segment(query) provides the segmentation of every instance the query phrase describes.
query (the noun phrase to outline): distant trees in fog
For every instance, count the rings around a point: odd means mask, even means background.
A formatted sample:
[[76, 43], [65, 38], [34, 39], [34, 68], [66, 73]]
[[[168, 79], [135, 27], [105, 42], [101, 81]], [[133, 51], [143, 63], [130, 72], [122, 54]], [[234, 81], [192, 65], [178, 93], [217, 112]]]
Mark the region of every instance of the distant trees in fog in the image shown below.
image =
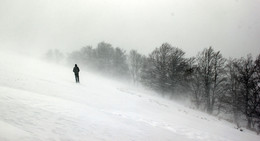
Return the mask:
[[[232, 115], [233, 121], [239, 128], [241, 119], [247, 121], [247, 128], [256, 128], [256, 123], [260, 124], [260, 55], [254, 60], [250, 54], [245, 58], [235, 59], [231, 58], [227, 59], [223, 57], [220, 51], [215, 51], [212, 47], [206, 48], [200, 52], [195, 57], [185, 58], [185, 52], [179, 48], [173, 46], [167, 43], [163, 43], [160, 47], [156, 48], [147, 56], [140, 54], [135, 50], [131, 50], [127, 55], [126, 51], [118, 47], [113, 47], [110, 43], [100, 42], [96, 48], [89, 46], [84, 47], [77, 51], [70, 53], [67, 58], [68, 62], [81, 64], [81, 67], [85, 67], [97, 71], [117, 77], [131, 78], [135, 84], [139, 83], [156, 91], [165, 96], [173, 97], [189, 97], [197, 109], [205, 110], [207, 113], [215, 115], [224, 114]], [[47, 52], [46, 56], [49, 60], [58, 61], [64, 56], [56, 50]]]
[[97, 46], [96, 48], [89, 46], [81, 48], [79, 51], [75, 51], [73, 52], [68, 55], [68, 61], [72, 64], [76, 62], [82, 65], [84, 65], [80, 67], [84, 67], [98, 71], [102, 73], [107, 74], [114, 76], [127, 77], [129, 76], [129, 68], [127, 62], [127, 58], [126, 51], [118, 47], [114, 48], [111, 44], [103, 42], [100, 42]]
[[131, 50], [128, 56], [128, 62], [127, 60], [128, 64], [129, 70], [131, 77], [135, 84], [136, 84], [136, 82], [140, 81], [141, 75], [140, 77], [142, 69], [144, 61], [143, 62], [144, 57], [135, 50]]
[[47, 51], [44, 56], [44, 59], [51, 62], [60, 63], [65, 57], [63, 53], [57, 49], [53, 50], [51, 49]]

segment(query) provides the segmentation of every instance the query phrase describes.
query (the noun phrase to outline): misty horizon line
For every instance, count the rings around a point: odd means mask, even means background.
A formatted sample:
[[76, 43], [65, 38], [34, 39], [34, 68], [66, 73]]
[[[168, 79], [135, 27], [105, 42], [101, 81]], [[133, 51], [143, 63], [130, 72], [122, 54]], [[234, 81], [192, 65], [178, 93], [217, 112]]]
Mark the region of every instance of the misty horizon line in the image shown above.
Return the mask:
[[[132, 50], [136, 51], [142, 55], [146, 57], [150, 57], [149, 56], [152, 52], [164, 44], [168, 44], [175, 48], [180, 49], [184, 52], [184, 56], [186, 56], [186, 58], [190, 58], [198, 56], [203, 50], [209, 48], [213, 48], [215, 50], [215, 47], [212, 45], [210, 45], [207, 47], [202, 48], [200, 51], [197, 51], [196, 55], [193, 55], [187, 56], [187, 53], [181, 47], [173, 45], [168, 42], [164, 42], [160, 44], [160, 46], [154, 47], [150, 52], [146, 53], [142, 53], [141, 49], [136, 49], [130, 48], [132, 49], [126, 49], [122, 47], [118, 46], [113, 46], [113, 44], [107, 41], [104, 40], [99, 42], [94, 45], [89, 44], [84, 46], [78, 47], [69, 51], [62, 51], [67, 49], [63, 49], [55, 48], [56, 47], [46, 49], [44, 53], [47, 53], [49, 51], [53, 51], [57, 50], [64, 54], [64, 55], [68, 56], [72, 53], [78, 51], [82, 50], [80, 49], [91, 47], [92, 49], [96, 49], [98, 46], [98, 44], [103, 43], [111, 45], [112, 48], [114, 49], [119, 48], [123, 50], [128, 56], [129, 54]], [[252, 52], [245, 54], [247, 55], [241, 55], [240, 57], [236, 57], [228, 56], [223, 55], [224, 51], [218, 50], [216, 50], [216, 51], [221, 53], [224, 57], [224, 58], [231, 59], [237, 59], [246, 58], [248, 56], [252, 56], [253, 58], [257, 58], [260, 54], [260, 52], [255, 54], [255, 56]]]

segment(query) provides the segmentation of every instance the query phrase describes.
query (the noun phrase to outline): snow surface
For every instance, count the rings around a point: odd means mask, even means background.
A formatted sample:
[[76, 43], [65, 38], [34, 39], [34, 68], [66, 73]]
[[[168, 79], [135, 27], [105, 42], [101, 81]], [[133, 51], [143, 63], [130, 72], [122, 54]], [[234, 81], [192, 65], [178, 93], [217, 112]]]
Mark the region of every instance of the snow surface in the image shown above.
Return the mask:
[[160, 97], [146, 90], [140, 89], [95, 75], [81, 69], [80, 76], [80, 84], [75, 83], [74, 76], [71, 68], [67, 68], [43, 62], [39, 60], [10, 53], [1, 52], [0, 66], [0, 141], [207, 141], [259, 141], [260, 137], [253, 132], [246, 130], [243, 132], [238, 131], [233, 124], [219, 120], [202, 112], [196, 111], [166, 99]]

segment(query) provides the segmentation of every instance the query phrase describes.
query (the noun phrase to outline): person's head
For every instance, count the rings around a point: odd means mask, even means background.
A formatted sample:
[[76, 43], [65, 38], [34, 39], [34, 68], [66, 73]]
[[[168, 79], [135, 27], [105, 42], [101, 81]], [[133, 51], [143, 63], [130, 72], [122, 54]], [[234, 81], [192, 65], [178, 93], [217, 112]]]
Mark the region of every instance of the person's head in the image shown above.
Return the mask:
[[75, 67], [77, 67], [77, 64], [75, 64]]

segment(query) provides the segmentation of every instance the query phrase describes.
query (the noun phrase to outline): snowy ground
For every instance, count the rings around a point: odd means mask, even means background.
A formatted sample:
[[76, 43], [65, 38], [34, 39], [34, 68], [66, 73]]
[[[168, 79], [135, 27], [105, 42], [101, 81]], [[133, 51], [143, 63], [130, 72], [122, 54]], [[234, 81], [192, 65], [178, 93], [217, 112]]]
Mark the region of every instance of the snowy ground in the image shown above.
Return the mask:
[[253, 132], [246, 130], [242, 132], [234, 128], [236, 126], [224, 121], [220, 121], [216, 118], [201, 112], [193, 110], [168, 100], [156, 96], [144, 90], [140, 90], [85, 72], [83, 69], [80, 74], [81, 83], [77, 85], [74, 81], [74, 77], [71, 69], [55, 66], [27, 57], [16, 55], [7, 54], [2, 52], [0, 62], [0, 141], [207, 141], [259, 141], [260, 137]]

